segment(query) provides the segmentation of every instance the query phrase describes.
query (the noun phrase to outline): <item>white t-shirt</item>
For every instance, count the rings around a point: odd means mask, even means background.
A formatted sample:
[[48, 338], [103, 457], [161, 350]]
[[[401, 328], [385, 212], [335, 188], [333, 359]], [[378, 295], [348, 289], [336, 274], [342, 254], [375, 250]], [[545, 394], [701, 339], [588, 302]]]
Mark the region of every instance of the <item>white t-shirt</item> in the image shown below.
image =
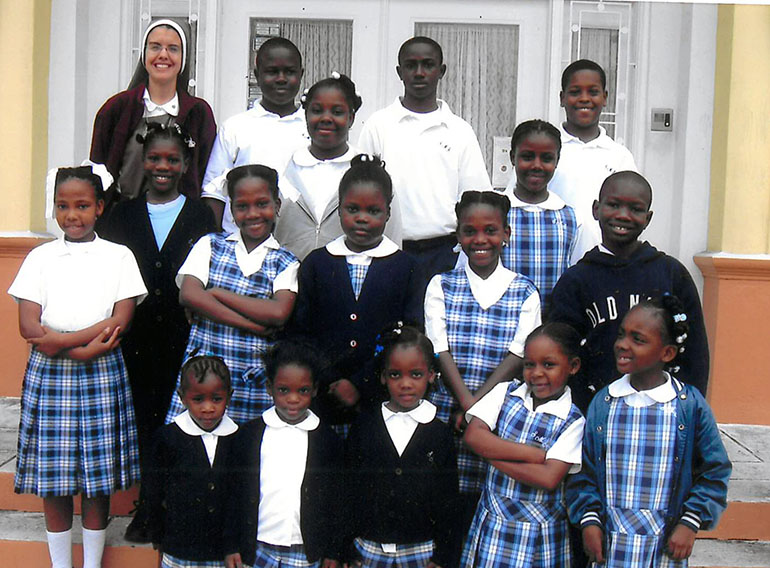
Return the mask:
[[562, 145], [559, 162], [554, 176], [548, 185], [548, 190], [558, 195], [573, 208], [582, 227], [573, 256], [579, 259], [589, 250], [601, 242], [601, 235], [598, 223], [592, 216], [593, 202], [598, 199], [600, 188], [605, 179], [614, 172], [629, 170], [638, 171], [633, 157], [629, 150], [609, 137], [603, 127], [599, 127], [600, 135], [592, 141], [584, 142], [567, 132], [562, 124], [560, 128]]
[[[196, 277], [206, 288], [208, 280], [211, 256], [211, 235], [204, 235], [195, 244], [188, 255], [184, 263], [180, 268], [176, 277], [176, 285], [181, 288], [182, 282], [185, 275], [190, 275]], [[269, 250], [276, 250], [281, 247], [272, 235], [250, 252], [246, 250], [240, 231], [227, 235], [226, 240], [236, 242], [235, 250], [236, 262], [244, 275], [249, 276], [259, 271]], [[298, 289], [297, 275], [300, 262], [295, 261], [278, 274], [273, 282], [273, 293], [279, 290], [287, 290], [296, 293]]]
[[[546, 459], [556, 459], [572, 465], [568, 473], [575, 473], [579, 471], [582, 463], [582, 444], [585, 422], [582, 416], [567, 428], [546, 453]], [[497, 385], [469, 409], [466, 414], [466, 420], [470, 421], [474, 417], [479, 418], [494, 432], [496, 428], [500, 413], [506, 398], [510, 382], [505, 382]], [[568, 417], [572, 404], [571, 392], [568, 386], [558, 399], [541, 404], [534, 411], [531, 391], [526, 383], [522, 383], [511, 395], [522, 399], [527, 410], [536, 413], [548, 413], [564, 420]]]
[[405, 108], [397, 97], [393, 104], [374, 113], [364, 124], [358, 144], [364, 152], [381, 155], [393, 180], [394, 191], [400, 203], [404, 240], [419, 240], [445, 236], [454, 233], [456, 225], [455, 205], [465, 190], [491, 190], [491, 185], [477, 138], [471, 126], [453, 113], [444, 101], [438, 100], [439, 109], [429, 113], [415, 113]]
[[[449, 351], [449, 346], [446, 322], [446, 310], [444, 293], [441, 284], [441, 275], [439, 274], [432, 278], [427, 287], [425, 301], [425, 322], [426, 334], [433, 344], [435, 353]], [[483, 279], [474, 273], [472, 269], [466, 264], [464, 269], [469, 281], [472, 295], [483, 309], [487, 309], [502, 298], [516, 274], [505, 268], [499, 261], [497, 268], [487, 279]], [[523, 357], [525, 340], [532, 331], [541, 324], [540, 301], [539, 295], [535, 290], [522, 304], [518, 325], [509, 349], [512, 354]]]
[[133, 253], [127, 247], [103, 240], [96, 236], [92, 242], [74, 243], [66, 241], [63, 237], [35, 248], [28, 254], [8, 291], [15, 300], [27, 300], [42, 306], [41, 325], [58, 332], [72, 332], [87, 328], [112, 316], [115, 302], [136, 297], [138, 305], [146, 296], [147, 292]]
[[225, 232], [233, 233], [237, 231], [230, 209], [227, 193], [221, 183], [211, 183], [234, 167], [250, 164], [260, 164], [268, 166], [276, 170], [280, 176], [284, 171], [292, 155], [297, 149], [307, 146], [310, 140], [307, 131], [304, 110], [300, 108], [290, 115], [282, 117], [265, 109], [261, 104], [257, 103], [251, 109], [228, 118], [219, 129], [208, 163], [203, 181], [202, 197], [212, 198], [226, 203], [222, 226]]

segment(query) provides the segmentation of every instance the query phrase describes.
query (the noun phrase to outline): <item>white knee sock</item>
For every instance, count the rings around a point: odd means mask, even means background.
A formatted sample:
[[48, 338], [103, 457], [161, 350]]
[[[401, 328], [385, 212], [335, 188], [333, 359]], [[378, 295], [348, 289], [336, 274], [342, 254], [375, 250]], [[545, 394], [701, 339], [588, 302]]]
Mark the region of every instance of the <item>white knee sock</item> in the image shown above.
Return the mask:
[[97, 530], [93, 530], [82, 527], [83, 534], [84, 568], [101, 568], [102, 557], [105, 544], [106, 533], [106, 529]]
[[46, 531], [49, 551], [52, 564], [52, 568], [72, 568], [72, 529], [61, 532], [54, 532]]

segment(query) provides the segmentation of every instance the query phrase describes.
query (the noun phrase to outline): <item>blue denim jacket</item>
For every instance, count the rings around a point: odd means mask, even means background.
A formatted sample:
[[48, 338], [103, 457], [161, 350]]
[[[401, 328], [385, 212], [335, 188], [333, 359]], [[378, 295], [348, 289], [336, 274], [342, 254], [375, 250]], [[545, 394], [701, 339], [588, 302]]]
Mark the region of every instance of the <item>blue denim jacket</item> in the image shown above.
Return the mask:
[[[666, 517], [666, 533], [680, 522], [696, 530], [714, 528], [727, 504], [727, 487], [732, 468], [710, 407], [698, 390], [673, 379], [673, 384], [677, 394], [677, 434], [674, 473], [675, 485]], [[598, 392], [589, 406], [583, 445], [583, 461], [581, 471], [568, 479], [567, 502], [570, 521], [577, 526], [603, 523], [606, 518], [606, 467], [605, 463], [607, 422], [612, 397], [607, 386]]]

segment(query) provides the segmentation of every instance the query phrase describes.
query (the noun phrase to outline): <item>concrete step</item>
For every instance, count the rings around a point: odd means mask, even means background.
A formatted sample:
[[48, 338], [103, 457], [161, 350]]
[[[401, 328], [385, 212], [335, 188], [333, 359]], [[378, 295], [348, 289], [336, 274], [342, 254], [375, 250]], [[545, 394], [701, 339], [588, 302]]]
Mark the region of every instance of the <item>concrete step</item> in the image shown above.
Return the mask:
[[762, 541], [733, 540], [729, 541], [705, 540], [699, 539], [695, 544], [694, 549], [689, 561], [689, 568], [770, 568], [770, 542]]
[[[45, 530], [45, 521], [42, 513], [2, 511], [0, 515], [0, 565], [7, 568], [46, 568], [50, 566]], [[124, 540], [122, 536], [129, 521], [127, 518], [115, 518], [108, 524], [105, 550], [102, 564], [102, 568], [134, 568], [140, 566], [151, 568], [159, 566], [158, 553], [149, 545], [135, 545]], [[75, 517], [73, 525], [73, 561], [76, 566], [82, 566], [82, 535], [80, 517]]]

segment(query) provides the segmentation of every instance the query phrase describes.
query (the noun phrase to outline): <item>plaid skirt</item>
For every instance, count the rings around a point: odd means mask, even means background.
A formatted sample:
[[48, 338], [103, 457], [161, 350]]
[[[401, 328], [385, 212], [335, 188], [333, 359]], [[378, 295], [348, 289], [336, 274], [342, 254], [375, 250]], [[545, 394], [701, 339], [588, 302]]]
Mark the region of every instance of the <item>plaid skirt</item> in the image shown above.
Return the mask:
[[397, 544], [395, 552], [385, 552], [381, 544], [358, 537], [353, 543], [361, 558], [363, 568], [423, 568], [429, 564], [434, 548], [433, 541], [408, 544]]
[[162, 555], [161, 568], [225, 568], [225, 564], [224, 560], [208, 561], [203, 561], [187, 560], [175, 557], [169, 554], [165, 553]]
[[299, 544], [286, 547], [274, 545], [257, 541], [256, 560], [253, 566], [255, 568], [318, 568], [320, 564], [319, 562], [312, 563], [308, 561], [303, 545]]
[[121, 352], [117, 349], [87, 362], [75, 361], [59, 357], [53, 359], [32, 348], [25, 374], [22, 390], [17, 462], [14, 489], [18, 493], [32, 493], [42, 497], [66, 496], [81, 494], [87, 497], [104, 496], [129, 487], [139, 480], [139, 458], [135, 419], [130, 388]]

